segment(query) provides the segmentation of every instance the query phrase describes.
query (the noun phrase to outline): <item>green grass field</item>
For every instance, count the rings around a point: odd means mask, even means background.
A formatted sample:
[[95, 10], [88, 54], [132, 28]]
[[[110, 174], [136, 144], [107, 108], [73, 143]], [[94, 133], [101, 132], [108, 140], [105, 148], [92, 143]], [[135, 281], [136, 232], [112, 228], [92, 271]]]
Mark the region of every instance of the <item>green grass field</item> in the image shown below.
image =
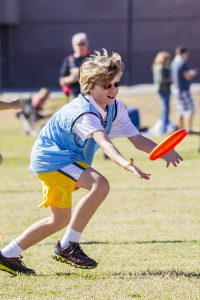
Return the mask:
[[[5, 272], [0, 272], [0, 299], [75, 299], [86, 300], [93, 299], [101, 300], [150, 299], [179, 300], [200, 299], [200, 240], [199, 219], [200, 211], [199, 204], [200, 186], [199, 182], [200, 176], [198, 145], [198, 136], [188, 136], [177, 148], [178, 152], [184, 157], [184, 162], [177, 168], [171, 167], [167, 170], [162, 160], [151, 162], [147, 159], [147, 155], [132, 148], [129, 142], [125, 140], [116, 140], [116, 144], [125, 157], [133, 156], [140, 167], [153, 175], [149, 182], [143, 181], [109, 161], [103, 161], [100, 150], [95, 157], [94, 167], [104, 174], [109, 180], [111, 184], [111, 192], [86, 229], [82, 237], [83, 249], [100, 264], [93, 270], [79, 270], [50, 259], [54, 244], [62, 235], [64, 231], [60, 232], [24, 252], [24, 262], [38, 273], [38, 277], [28, 277], [24, 276], [12, 277]], [[4, 157], [4, 161], [0, 168], [0, 247], [4, 246], [29, 225], [49, 214], [49, 209], [39, 209], [35, 206], [41, 201], [41, 184], [28, 170], [29, 156], [35, 138], [23, 135], [20, 124], [11, 111], [0, 111], [0, 151]], [[152, 125], [159, 113], [158, 106], [154, 96], [146, 95], [121, 97], [129, 105], [135, 105], [140, 108], [142, 115], [142, 125]], [[64, 100], [53, 100], [48, 103], [48, 108], [53, 109], [62, 105]], [[77, 190], [74, 194], [74, 206], [85, 192]], [[194, 126], [198, 126], [198, 118], [196, 117]], [[152, 138], [158, 142], [161, 138]]]

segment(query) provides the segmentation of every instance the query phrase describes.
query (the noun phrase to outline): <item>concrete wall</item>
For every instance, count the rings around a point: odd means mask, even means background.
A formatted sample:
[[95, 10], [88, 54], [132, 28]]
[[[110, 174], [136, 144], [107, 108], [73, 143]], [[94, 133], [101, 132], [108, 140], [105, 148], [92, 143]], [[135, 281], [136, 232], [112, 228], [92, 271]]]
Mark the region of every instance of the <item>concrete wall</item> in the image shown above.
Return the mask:
[[[124, 78], [124, 83], [138, 83], [151, 82], [152, 76], [150, 68], [154, 57], [157, 52], [164, 49], [172, 52], [177, 44], [186, 44], [191, 50], [191, 63], [195, 65], [199, 64], [200, 58], [200, 39], [199, 35], [200, 11], [200, 0], [194, 0], [122, 0], [73, 0], [69, 1], [65, 0], [19, 0], [19, 24], [15, 26], [10, 26], [8, 31], [10, 44], [9, 65], [9, 80], [8, 84], [15, 87], [58, 86], [58, 75], [60, 66], [64, 57], [72, 51], [71, 46], [71, 36], [75, 33], [81, 31], [87, 32], [90, 40], [91, 49], [101, 49], [103, 46], [109, 50], [120, 52], [126, 65], [126, 70]], [[11, 0], [0, 0], [3, 1], [13, 1]], [[1, 7], [2, 2], [0, 2], [0, 11]]]
[[145, 0], [133, 0], [133, 31], [132, 40], [133, 58], [132, 63], [133, 73], [135, 74], [134, 79], [135, 82], [149, 82], [151, 79], [151, 72], [150, 68], [153, 59], [156, 53], [161, 50], [169, 50], [173, 56], [174, 53], [174, 48], [178, 45], [185, 45], [190, 48], [191, 55], [190, 64], [199, 66], [200, 62], [200, 33], [199, 29], [200, 23], [200, 1], [196, 0], [151, 0], [153, 1]]
[[7, 24], [11, 25], [18, 24], [19, 22], [19, 0], [1, 0], [0, 3], [0, 26], [1, 24], [5, 25]]
[[[98, 2], [91, 0], [75, 0], [71, 1], [61, 0], [42, 0], [23, 0], [21, 3], [21, 21], [20, 26], [13, 29], [13, 44], [15, 45], [13, 53], [13, 80], [17, 86], [22, 84], [31, 86], [35, 84], [56, 86], [60, 66], [64, 57], [72, 51], [71, 46], [71, 36], [75, 33], [81, 31], [87, 32], [90, 40], [92, 49], [99, 49], [103, 47], [118, 51], [125, 57], [126, 33], [126, 1], [114, 0], [102, 0]], [[114, 8], [117, 7], [117, 15]]]

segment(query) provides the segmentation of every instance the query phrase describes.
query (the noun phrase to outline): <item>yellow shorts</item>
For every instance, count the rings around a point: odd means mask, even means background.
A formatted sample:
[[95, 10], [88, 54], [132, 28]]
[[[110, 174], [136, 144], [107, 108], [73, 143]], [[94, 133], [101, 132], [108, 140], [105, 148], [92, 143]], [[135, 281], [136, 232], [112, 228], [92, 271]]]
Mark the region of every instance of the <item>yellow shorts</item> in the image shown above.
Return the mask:
[[37, 174], [42, 182], [43, 190], [43, 202], [37, 207], [44, 207], [53, 206], [61, 208], [71, 208], [72, 204], [72, 192], [77, 189], [76, 184], [77, 181], [82, 172], [90, 166], [82, 162], [77, 162], [63, 168], [59, 170], [46, 173], [41, 173]]

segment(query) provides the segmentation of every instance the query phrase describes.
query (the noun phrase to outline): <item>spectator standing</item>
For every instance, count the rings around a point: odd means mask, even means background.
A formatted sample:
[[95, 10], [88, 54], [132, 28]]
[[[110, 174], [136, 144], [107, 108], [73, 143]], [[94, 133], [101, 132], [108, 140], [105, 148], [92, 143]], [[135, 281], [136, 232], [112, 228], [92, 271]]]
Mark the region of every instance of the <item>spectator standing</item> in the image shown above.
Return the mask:
[[169, 52], [163, 51], [157, 54], [154, 60], [152, 68], [154, 82], [156, 86], [157, 92], [161, 101], [162, 108], [161, 115], [161, 119], [160, 134], [165, 134], [167, 131], [167, 127], [169, 123], [170, 103], [170, 97], [171, 91], [170, 89], [171, 81], [169, 64], [170, 62], [170, 56]]
[[85, 58], [89, 56], [90, 51], [89, 50], [89, 42], [86, 33], [78, 33], [72, 36], [72, 46], [74, 53], [66, 57], [64, 61], [60, 70], [60, 74], [59, 83], [63, 91], [66, 96], [72, 95], [72, 97], [76, 97], [79, 95], [80, 91], [79, 77], [80, 71], [80, 67], [82, 64]]
[[197, 70], [190, 68], [188, 64], [189, 53], [187, 48], [182, 46], [176, 48], [176, 53], [175, 57], [172, 62], [171, 66], [171, 70], [172, 80], [174, 84], [175, 88], [176, 106], [178, 118], [178, 126], [182, 129], [185, 125], [185, 120], [186, 118], [188, 123], [186, 127], [189, 133], [194, 132], [192, 131], [193, 117], [195, 112], [195, 108], [194, 101], [191, 95], [190, 88], [191, 82], [197, 75]]

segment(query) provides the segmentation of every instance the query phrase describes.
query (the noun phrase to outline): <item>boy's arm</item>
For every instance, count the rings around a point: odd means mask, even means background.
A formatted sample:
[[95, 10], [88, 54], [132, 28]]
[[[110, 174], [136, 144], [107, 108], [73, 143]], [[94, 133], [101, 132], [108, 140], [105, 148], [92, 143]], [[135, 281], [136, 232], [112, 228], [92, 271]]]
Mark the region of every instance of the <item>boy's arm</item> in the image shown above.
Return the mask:
[[124, 168], [129, 171], [133, 172], [134, 174], [140, 178], [143, 178], [147, 180], [150, 178], [150, 174], [145, 173], [140, 170], [137, 166], [136, 167], [132, 158], [128, 161], [125, 159], [113, 144], [107, 134], [103, 131], [94, 131], [96, 132], [92, 133], [92, 136], [96, 143], [101, 147], [104, 152], [111, 160], [115, 162], [120, 166]]
[[[137, 149], [147, 153], [150, 153], [157, 145], [156, 143], [140, 134], [133, 136], [128, 138], [131, 142]], [[176, 151], [172, 150], [171, 151], [164, 155], [162, 158], [163, 159], [167, 162], [167, 168], [170, 164], [170, 163], [174, 165], [175, 167], [181, 162], [179, 161], [183, 161], [183, 159]]]
[[16, 100], [11, 101], [13, 102], [8, 102], [0, 101], [0, 110], [15, 109], [21, 109], [22, 107], [22, 102], [18, 99]]

